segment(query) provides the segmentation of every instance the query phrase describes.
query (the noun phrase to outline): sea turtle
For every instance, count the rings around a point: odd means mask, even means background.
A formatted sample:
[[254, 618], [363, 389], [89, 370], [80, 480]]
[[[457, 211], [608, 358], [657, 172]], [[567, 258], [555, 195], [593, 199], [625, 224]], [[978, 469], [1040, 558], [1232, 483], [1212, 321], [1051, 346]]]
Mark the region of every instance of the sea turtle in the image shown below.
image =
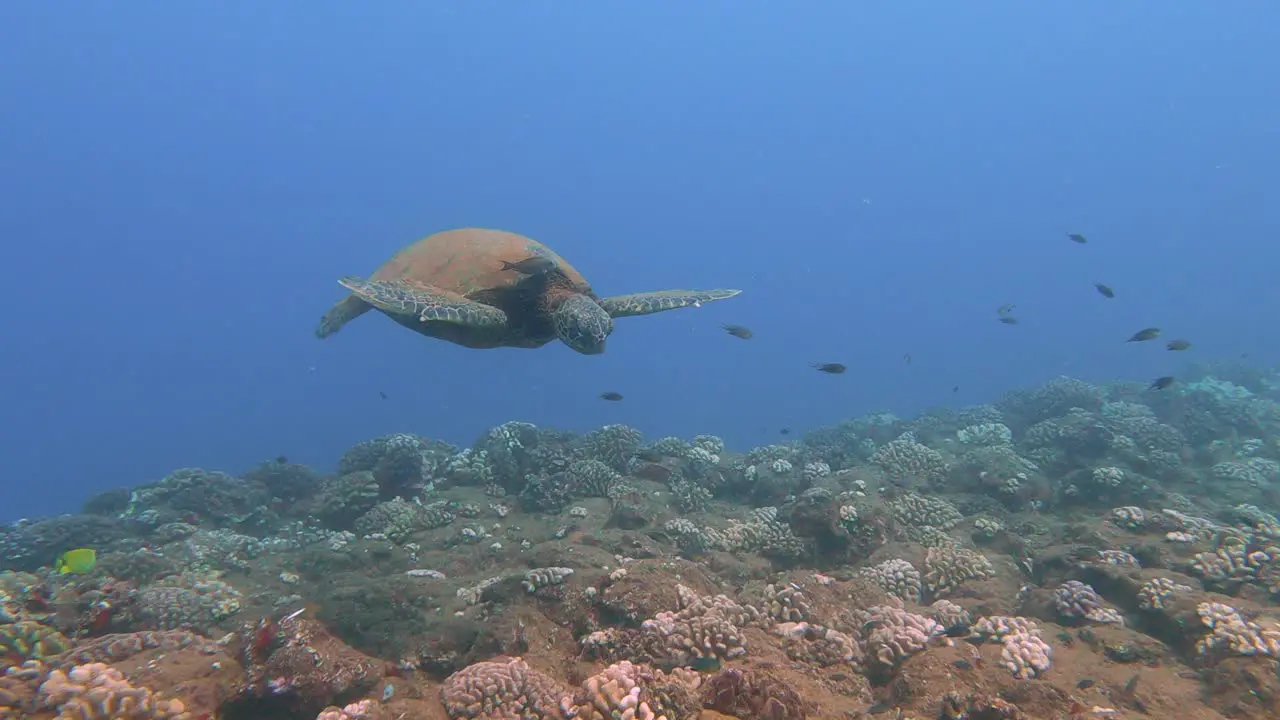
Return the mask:
[[[315, 331], [319, 338], [327, 337], [355, 318], [375, 308], [415, 332], [471, 348], [517, 347], [536, 348], [558, 338], [580, 354], [602, 354], [615, 318], [649, 314], [737, 296], [740, 290], [669, 290], [599, 298], [579, 272], [544, 244], [514, 233], [489, 229], [465, 228], [436, 233], [403, 248], [366, 279], [348, 276], [338, 282], [352, 292], [326, 312]], [[530, 258], [544, 258], [552, 262], [527, 262]]]

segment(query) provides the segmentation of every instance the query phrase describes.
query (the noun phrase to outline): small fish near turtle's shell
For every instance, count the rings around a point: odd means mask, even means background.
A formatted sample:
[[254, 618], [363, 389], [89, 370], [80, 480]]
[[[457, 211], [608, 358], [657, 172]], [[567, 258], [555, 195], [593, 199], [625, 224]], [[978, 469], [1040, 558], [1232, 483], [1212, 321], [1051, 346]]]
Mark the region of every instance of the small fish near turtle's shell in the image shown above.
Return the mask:
[[511, 232], [489, 229], [466, 228], [441, 232], [419, 240], [397, 252], [371, 275], [371, 280], [415, 280], [474, 299], [491, 300], [504, 293], [520, 289], [523, 284], [536, 286], [539, 280], [521, 272], [512, 272], [512, 266], [520, 268], [536, 258], [545, 258], [552, 261], [572, 290], [594, 297], [591, 287], [583, 275], [559, 255], [541, 242]]
[[502, 270], [518, 272], [527, 275], [536, 275], [551, 271], [556, 268], [556, 261], [545, 255], [540, 254], [514, 263], [503, 261]]

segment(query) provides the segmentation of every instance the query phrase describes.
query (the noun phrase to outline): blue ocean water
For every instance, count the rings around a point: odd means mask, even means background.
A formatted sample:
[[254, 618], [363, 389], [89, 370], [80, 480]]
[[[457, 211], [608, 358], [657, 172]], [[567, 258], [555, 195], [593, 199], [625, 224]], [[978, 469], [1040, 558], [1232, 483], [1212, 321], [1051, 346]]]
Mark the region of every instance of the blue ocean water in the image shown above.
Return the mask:
[[[931, 405], [978, 403], [1054, 376], [1151, 379], [1208, 358], [1275, 363], [1280, 169], [1280, 101], [1273, 39], [1280, 8], [1269, 4], [777, 3], [720, 1], [696, 3], [144, 3], [76, 6], [10, 2], [0, 8], [0, 239], [8, 281], [0, 371], [0, 519], [75, 510], [90, 492], [152, 481], [181, 465], [238, 470], [277, 455], [327, 468], [354, 442], [399, 430], [467, 444], [484, 429], [512, 418], [577, 430], [623, 421], [652, 436], [718, 433], [739, 449], [881, 407], [904, 415]], [[311, 334], [319, 315], [343, 294], [336, 277], [369, 272], [405, 243], [456, 226], [502, 227], [540, 239], [571, 260], [603, 295], [673, 287], [739, 287], [742, 296], [701, 308], [619, 321], [606, 355], [583, 357], [556, 343], [538, 350], [473, 351], [423, 339], [371, 314], [323, 342]], [[1196, 343], [1183, 355], [1123, 340], [1151, 324]], [[747, 343], [725, 335], [721, 323], [743, 323], [756, 333]], [[1016, 303], [1019, 326], [996, 323], [996, 307]], [[816, 374], [812, 362], [845, 362], [844, 376]], [[1092, 283], [1114, 286], [1116, 299], [1101, 298]], [[603, 390], [625, 394], [623, 403], [600, 402]]]

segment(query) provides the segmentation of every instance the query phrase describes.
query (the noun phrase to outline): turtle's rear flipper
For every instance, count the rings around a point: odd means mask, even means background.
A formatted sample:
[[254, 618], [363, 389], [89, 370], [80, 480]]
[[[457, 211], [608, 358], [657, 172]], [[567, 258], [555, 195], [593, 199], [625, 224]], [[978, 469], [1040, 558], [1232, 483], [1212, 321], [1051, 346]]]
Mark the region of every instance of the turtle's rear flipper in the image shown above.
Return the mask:
[[474, 327], [501, 327], [507, 323], [507, 315], [500, 309], [470, 300], [459, 294], [411, 280], [398, 280], [380, 281], [349, 276], [338, 280], [341, 284], [362, 300], [388, 314], [416, 316], [421, 322], [434, 321], [447, 322]]
[[706, 291], [684, 290], [670, 290], [639, 293], [609, 297], [599, 301], [600, 306], [614, 318], [643, 315], [692, 306], [698, 306], [703, 303], [730, 298], [742, 292], [735, 289], [716, 289]]

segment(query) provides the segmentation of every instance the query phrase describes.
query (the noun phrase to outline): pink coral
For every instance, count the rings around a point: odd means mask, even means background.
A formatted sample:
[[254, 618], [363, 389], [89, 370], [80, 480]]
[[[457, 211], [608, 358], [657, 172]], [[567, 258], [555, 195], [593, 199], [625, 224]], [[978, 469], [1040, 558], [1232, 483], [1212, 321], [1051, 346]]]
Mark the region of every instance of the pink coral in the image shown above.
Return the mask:
[[477, 718], [485, 720], [503, 720], [514, 717], [535, 717], [544, 720], [564, 720], [572, 703], [571, 695], [553, 679], [532, 668], [521, 658], [500, 658], [471, 665], [447, 678], [442, 689], [442, 697], [450, 718]]

